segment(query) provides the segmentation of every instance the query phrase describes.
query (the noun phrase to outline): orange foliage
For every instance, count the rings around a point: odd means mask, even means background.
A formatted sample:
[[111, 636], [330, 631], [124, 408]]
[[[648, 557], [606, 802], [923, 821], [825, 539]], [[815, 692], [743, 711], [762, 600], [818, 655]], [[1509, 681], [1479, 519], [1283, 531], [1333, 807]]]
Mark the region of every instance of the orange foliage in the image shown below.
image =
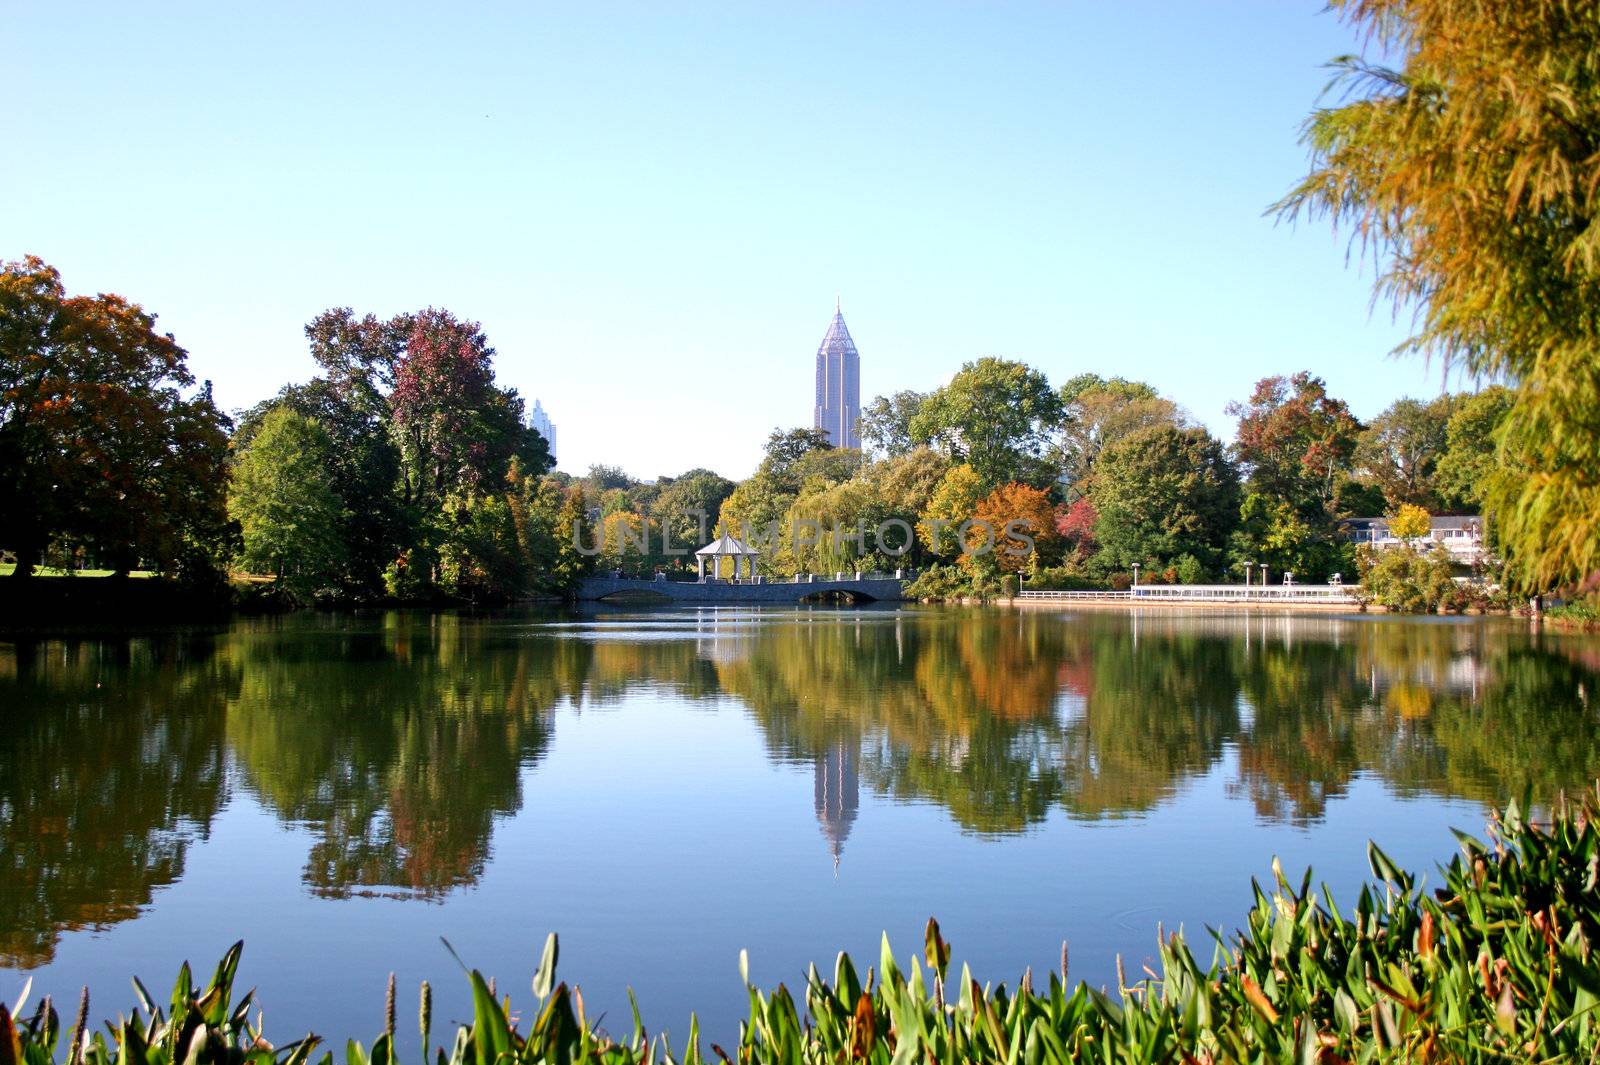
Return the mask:
[[[1059, 543], [1055, 510], [1045, 491], [1012, 481], [994, 490], [977, 505], [974, 518], [988, 523], [994, 532], [995, 541], [993, 550], [1000, 569], [1007, 572], [1019, 572], [1029, 568], [1036, 554], [1049, 555]], [[969, 542], [975, 537], [981, 540], [982, 534], [975, 531]]]

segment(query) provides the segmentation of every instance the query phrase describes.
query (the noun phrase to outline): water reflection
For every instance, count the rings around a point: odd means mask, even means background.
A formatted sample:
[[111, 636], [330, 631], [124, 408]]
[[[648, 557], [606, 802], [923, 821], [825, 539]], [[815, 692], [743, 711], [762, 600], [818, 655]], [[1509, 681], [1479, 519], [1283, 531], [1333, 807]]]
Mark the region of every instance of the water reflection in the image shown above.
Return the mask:
[[839, 742], [815, 761], [814, 795], [815, 811], [824, 836], [828, 842], [836, 870], [842, 857], [844, 843], [856, 818], [859, 807], [858, 753], [856, 749]]
[[184, 871], [185, 856], [228, 800], [231, 781], [277, 818], [310, 834], [301, 880], [312, 894], [438, 898], [483, 876], [498, 820], [524, 815], [524, 775], [560, 753], [555, 711], [631, 714], [639, 697], [750, 716], [770, 761], [813, 773], [814, 814], [836, 864], [868, 798], [937, 805], [963, 830], [995, 838], [1024, 831], [1054, 815], [1089, 820], [1138, 817], [1227, 764], [1229, 793], [1262, 820], [1312, 826], [1365, 774], [1397, 793], [1495, 801], [1582, 786], [1600, 770], [1600, 736], [1589, 701], [1597, 665], [1595, 642], [1539, 636], [1511, 624], [1163, 613], [815, 612], [730, 611], [486, 619], [400, 614], [365, 620], [301, 618], [242, 624], [219, 636], [0, 646], [0, 961], [31, 968], [46, 962], [63, 931], [129, 919]]
[[171, 639], [37, 645], [0, 644], [0, 934], [0, 962], [30, 968], [50, 961], [61, 930], [104, 926], [133, 917], [150, 901], [153, 890], [181, 878], [190, 845], [205, 837], [226, 796], [223, 749], [227, 703], [238, 692], [239, 674], [217, 659], [210, 641]]
[[548, 710], [583, 687], [592, 648], [582, 641], [522, 640], [505, 633], [484, 638], [459, 618], [392, 615], [378, 632], [285, 630], [241, 637], [227, 649], [242, 679], [228, 710], [228, 738], [243, 771], [241, 782], [280, 817], [309, 827], [314, 837], [303, 876], [310, 890], [322, 896], [404, 892], [429, 897], [477, 880], [488, 856], [493, 820], [521, 808], [521, 770], [544, 757], [553, 734]]

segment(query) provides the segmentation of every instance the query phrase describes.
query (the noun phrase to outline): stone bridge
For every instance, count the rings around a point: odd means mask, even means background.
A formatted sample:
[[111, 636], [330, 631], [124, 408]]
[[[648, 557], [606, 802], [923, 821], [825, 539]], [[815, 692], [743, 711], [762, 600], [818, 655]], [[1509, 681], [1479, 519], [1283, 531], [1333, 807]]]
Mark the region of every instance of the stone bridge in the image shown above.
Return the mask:
[[579, 601], [596, 601], [614, 598], [656, 598], [673, 602], [714, 603], [787, 604], [831, 593], [840, 593], [859, 601], [901, 601], [906, 580], [900, 578], [873, 576], [833, 578], [814, 576], [809, 579], [780, 581], [748, 581], [708, 580], [702, 583], [592, 575], [581, 582], [576, 593]]

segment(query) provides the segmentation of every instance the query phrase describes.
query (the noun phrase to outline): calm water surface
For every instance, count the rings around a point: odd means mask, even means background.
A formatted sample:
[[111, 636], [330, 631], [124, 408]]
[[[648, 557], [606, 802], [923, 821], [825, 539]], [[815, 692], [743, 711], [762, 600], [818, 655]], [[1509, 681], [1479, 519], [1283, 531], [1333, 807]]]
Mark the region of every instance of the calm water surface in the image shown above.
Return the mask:
[[1348, 894], [1364, 879], [1369, 836], [1412, 867], [1430, 868], [1453, 852], [1452, 826], [1479, 831], [1487, 807], [1519, 792], [1579, 788], [1600, 773], [1600, 732], [1592, 706], [1600, 642], [1533, 633], [1513, 621], [1218, 613], [707, 608], [471, 617], [404, 613], [243, 621], [220, 633], [0, 644], [0, 966], [0, 997], [10, 1000], [28, 972], [61, 1002], [89, 983], [100, 1015], [131, 1007], [130, 974], [162, 992], [185, 957], [207, 968], [235, 938], [247, 941], [241, 980], [260, 989], [272, 1035], [370, 1036], [380, 1030], [385, 976], [434, 982], [443, 1020], [468, 1016], [459, 976], [439, 937], [522, 999], [546, 932], [562, 934], [562, 976], [581, 983], [589, 1009], [626, 1031], [630, 982], [652, 1027], [682, 1034], [691, 1008], [714, 1034], [728, 1033], [745, 1010], [736, 957], [749, 947], [755, 981], [802, 983], [805, 965], [845, 949], [875, 957], [881, 931], [910, 953], [931, 913], [980, 979], [1013, 981], [1025, 966], [1049, 969], [1069, 939], [1074, 978], [1111, 981], [1118, 951], [1133, 973], [1152, 952], [1156, 927], [1235, 926], [1274, 854]]

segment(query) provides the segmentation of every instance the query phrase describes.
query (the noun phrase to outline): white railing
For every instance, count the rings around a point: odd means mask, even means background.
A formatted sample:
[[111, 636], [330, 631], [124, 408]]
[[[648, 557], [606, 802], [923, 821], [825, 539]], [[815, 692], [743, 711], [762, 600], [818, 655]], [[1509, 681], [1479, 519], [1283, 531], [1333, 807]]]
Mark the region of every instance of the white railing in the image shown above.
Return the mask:
[[1343, 603], [1358, 603], [1359, 585], [1300, 585], [1140, 585], [1131, 590], [1135, 599], [1201, 601], [1301, 601]]
[[1017, 597], [1032, 600], [1096, 600], [1206, 602], [1307, 602], [1337, 604], [1358, 604], [1359, 586], [1343, 585], [1279, 585], [1257, 586], [1233, 585], [1140, 585], [1125, 591], [1082, 591], [1022, 590]]
[[1018, 592], [1018, 598], [1034, 600], [1128, 600], [1132, 594], [1128, 591], [1042, 590], [1025, 590]]

